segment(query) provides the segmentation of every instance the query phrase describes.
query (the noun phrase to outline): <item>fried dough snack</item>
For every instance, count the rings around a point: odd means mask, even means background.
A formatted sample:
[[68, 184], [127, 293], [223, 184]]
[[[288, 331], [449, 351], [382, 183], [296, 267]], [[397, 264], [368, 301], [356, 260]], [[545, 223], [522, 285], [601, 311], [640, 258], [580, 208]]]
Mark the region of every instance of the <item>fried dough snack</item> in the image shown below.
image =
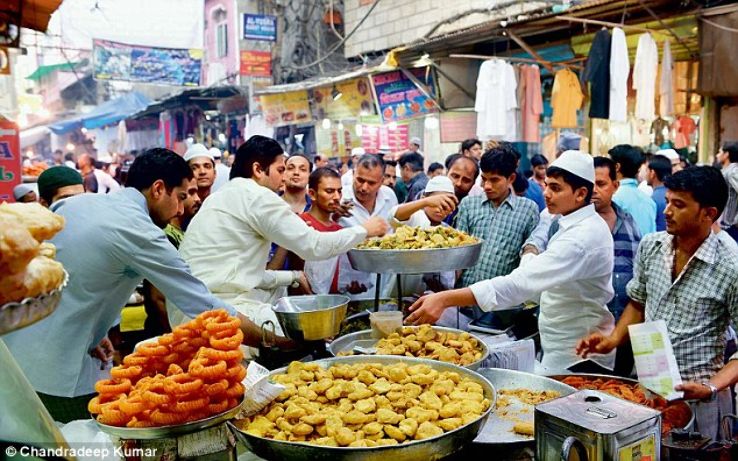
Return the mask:
[[690, 417], [688, 407], [684, 402], [669, 402], [661, 397], [648, 398], [640, 384], [633, 384], [614, 379], [608, 379], [579, 376], [568, 376], [561, 381], [579, 390], [586, 389], [601, 391], [620, 398], [658, 410], [662, 412], [662, 434], [666, 434], [674, 428], [684, 428], [688, 423]]
[[0, 304], [21, 300], [27, 297], [36, 297], [49, 292], [60, 286], [64, 278], [64, 273], [63, 266], [55, 260], [42, 256], [36, 256], [22, 272], [0, 278]]
[[325, 369], [314, 363], [291, 362], [286, 374], [275, 376], [274, 381], [285, 386], [286, 390], [258, 414], [235, 421], [236, 427], [257, 437], [335, 447], [372, 447], [398, 444], [437, 436], [477, 420], [490, 406], [479, 383], [453, 372], [440, 372], [425, 364], [411, 365], [404, 363], [385, 365], [377, 363], [337, 364]]
[[482, 352], [477, 340], [465, 332], [459, 334], [434, 330], [431, 326], [426, 324], [417, 328], [411, 327], [403, 327], [401, 331], [390, 334], [387, 338], [380, 339], [376, 346], [378, 355], [402, 355], [411, 357], [426, 358], [452, 363], [463, 366], [476, 362], [482, 358]]
[[0, 219], [5, 219], [18, 222], [22, 225], [26, 227], [33, 236], [39, 242], [50, 239], [64, 227], [64, 217], [50, 211], [38, 203], [2, 203], [0, 206]]
[[6, 274], [22, 272], [29, 262], [39, 254], [39, 250], [40, 244], [24, 226], [17, 222], [6, 219], [0, 218], [0, 273]]
[[476, 238], [448, 226], [438, 226], [426, 229], [420, 227], [400, 226], [395, 230], [394, 234], [389, 235], [379, 238], [373, 238], [365, 241], [356, 247], [360, 249], [412, 250], [416, 249], [427, 249], [450, 248], [473, 244], [479, 242]]
[[241, 362], [243, 356], [240, 346], [243, 336], [238, 318], [230, 317], [224, 309], [204, 312], [193, 320], [174, 329], [172, 333], [161, 336], [156, 343], [146, 343], [139, 346], [135, 352], [125, 357], [122, 364], [111, 369], [111, 379], [98, 381], [95, 386], [98, 395], [89, 402], [88, 409], [100, 423], [116, 426], [147, 427], [175, 425], [204, 419], [228, 410], [238, 405], [244, 394], [244, 388], [241, 382], [246, 376], [246, 371]]

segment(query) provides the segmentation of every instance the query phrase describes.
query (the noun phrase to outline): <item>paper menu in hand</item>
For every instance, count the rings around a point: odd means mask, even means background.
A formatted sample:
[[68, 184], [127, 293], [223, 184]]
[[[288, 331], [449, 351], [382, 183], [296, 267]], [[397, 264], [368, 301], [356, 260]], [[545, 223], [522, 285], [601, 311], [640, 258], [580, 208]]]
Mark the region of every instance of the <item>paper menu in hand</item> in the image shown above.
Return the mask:
[[665, 322], [661, 320], [628, 326], [639, 383], [668, 400], [674, 400], [682, 397], [684, 393], [673, 390], [675, 386], [682, 383], [678, 366]]

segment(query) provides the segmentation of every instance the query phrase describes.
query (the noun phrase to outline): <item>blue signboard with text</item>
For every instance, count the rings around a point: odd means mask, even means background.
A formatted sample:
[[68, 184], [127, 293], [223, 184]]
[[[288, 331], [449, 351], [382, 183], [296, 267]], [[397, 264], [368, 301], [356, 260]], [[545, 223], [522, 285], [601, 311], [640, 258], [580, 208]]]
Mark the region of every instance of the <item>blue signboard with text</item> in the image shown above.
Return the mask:
[[270, 41], [275, 42], [277, 37], [277, 17], [268, 15], [244, 14], [243, 19], [243, 39], [253, 40]]

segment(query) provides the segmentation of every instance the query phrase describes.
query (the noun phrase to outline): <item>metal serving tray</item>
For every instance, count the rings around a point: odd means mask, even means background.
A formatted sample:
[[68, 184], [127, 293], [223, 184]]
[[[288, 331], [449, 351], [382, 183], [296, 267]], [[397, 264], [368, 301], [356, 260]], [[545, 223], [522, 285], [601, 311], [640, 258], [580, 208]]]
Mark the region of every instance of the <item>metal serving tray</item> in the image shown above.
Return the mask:
[[0, 335], [8, 333], [28, 326], [50, 315], [57, 307], [60, 301], [63, 290], [66, 286], [69, 278], [68, 273], [64, 270], [64, 278], [61, 285], [49, 293], [32, 298], [27, 298], [19, 302], [6, 303], [0, 307]]
[[417, 274], [465, 269], [474, 266], [478, 261], [483, 243], [480, 239], [477, 243], [451, 248], [412, 250], [355, 249], [349, 251], [348, 256], [352, 265], [356, 270], [375, 273]]

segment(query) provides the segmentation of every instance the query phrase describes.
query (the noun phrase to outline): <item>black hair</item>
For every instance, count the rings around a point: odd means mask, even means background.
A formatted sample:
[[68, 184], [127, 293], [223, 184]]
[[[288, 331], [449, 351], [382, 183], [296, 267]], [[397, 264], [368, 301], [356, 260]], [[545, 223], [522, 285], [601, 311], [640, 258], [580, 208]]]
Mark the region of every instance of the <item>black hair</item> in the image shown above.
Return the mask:
[[478, 139], [474, 138], [470, 138], [465, 140], [461, 143], [461, 153], [472, 148], [475, 144], [479, 144], [481, 148], [482, 142]]
[[728, 153], [730, 163], [738, 163], [738, 141], [728, 141], [723, 144], [722, 149], [724, 152]]
[[675, 173], [665, 178], [664, 184], [667, 189], [677, 192], [689, 192], [700, 205], [702, 208], [711, 207], [716, 207], [718, 212], [715, 219], [720, 216], [725, 208], [728, 198], [728, 186], [721, 172], [717, 168], [710, 166], [694, 166]]
[[595, 156], [593, 160], [594, 164], [594, 168], [608, 168], [609, 172], [608, 174], [611, 180], [614, 181], [617, 179], [617, 170], [615, 162], [611, 159], [607, 157], [601, 156]]
[[384, 161], [385, 166], [391, 166], [396, 167], [397, 165], [397, 161], [391, 160], [386, 160], [388, 161]]
[[319, 185], [321, 180], [325, 177], [336, 178], [340, 180], [341, 177], [339, 173], [333, 169], [328, 167], [319, 167], [309, 175], [308, 188], [317, 191]]
[[455, 163], [463, 159], [470, 162], [474, 165], [475, 171], [474, 169], [473, 179], [476, 183], [477, 176], [478, 178], [480, 172], [479, 165], [474, 159], [464, 156], [460, 154], [453, 154], [446, 159], [446, 169], [448, 173]]
[[70, 152], [67, 152], [64, 156], [65, 161], [74, 161], [74, 153]]
[[410, 169], [414, 172], [423, 171], [424, 160], [423, 156], [417, 153], [406, 153], [401, 156], [398, 163], [402, 169], [405, 165], [409, 165]]
[[517, 195], [523, 194], [528, 190], [529, 184], [528, 180], [525, 177], [525, 175], [518, 171], [515, 179], [512, 185], [515, 192]]
[[231, 169], [229, 180], [240, 177], [245, 178], [252, 178], [254, 164], [258, 163], [263, 170], [268, 173], [270, 165], [280, 156], [285, 153], [279, 143], [273, 139], [259, 135], [255, 135], [250, 138], [237, 149], [235, 159]]
[[518, 160], [512, 151], [505, 146], [500, 145], [486, 151], [483, 155], [480, 162], [480, 166], [483, 173], [494, 173], [508, 178], [516, 172]]
[[428, 174], [431, 174], [436, 171], [444, 169], [444, 165], [438, 162], [432, 162], [428, 168]]
[[665, 156], [661, 155], [655, 155], [648, 161], [648, 168], [654, 171], [659, 181], [663, 182], [665, 178], [672, 174], [672, 167], [671, 160]]
[[162, 148], [152, 148], [137, 157], [131, 165], [126, 178], [126, 186], [142, 191], [151, 187], [154, 182], [162, 179], [168, 192], [175, 187], [181, 186], [184, 179], [193, 179], [193, 173], [183, 157], [168, 149]]
[[571, 187], [573, 191], [583, 187], [587, 189], [587, 194], [585, 198], [585, 206], [590, 203], [594, 188], [594, 184], [566, 170], [555, 166], [552, 166], [547, 168], [547, 176], [556, 178], [560, 178]]
[[[313, 169], [313, 162], [309, 159], [307, 155], [298, 153], [290, 155], [287, 159], [287, 161], [292, 158], [296, 157], [300, 157], [306, 160], [307, 161], [309, 166], [308, 171], [312, 171]], [[317, 159], [320, 156], [316, 156]]]
[[530, 160], [531, 166], [535, 167], [548, 164], [548, 159], [542, 155], [538, 154], [537, 154], [533, 156], [532, 156]]
[[384, 167], [385, 163], [381, 156], [370, 154], [364, 154], [358, 159], [356, 163], [356, 167], [360, 166], [371, 169], [379, 167], [384, 171]]
[[620, 165], [620, 173], [627, 178], [636, 178], [641, 165], [644, 163], [644, 158], [643, 151], [638, 147], [625, 144], [621, 144], [614, 147], [608, 151], [611, 158], [615, 163]]

